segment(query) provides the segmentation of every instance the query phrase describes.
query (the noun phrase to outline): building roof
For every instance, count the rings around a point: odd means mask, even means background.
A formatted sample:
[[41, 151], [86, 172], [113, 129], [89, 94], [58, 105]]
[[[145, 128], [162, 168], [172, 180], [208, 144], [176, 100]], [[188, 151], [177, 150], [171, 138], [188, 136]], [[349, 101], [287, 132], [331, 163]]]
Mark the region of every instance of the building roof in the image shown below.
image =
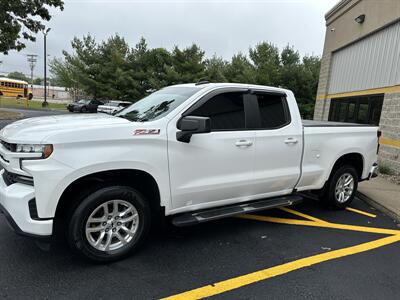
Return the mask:
[[353, 0], [340, 0], [336, 5], [325, 14], [325, 19], [328, 20], [330, 18], [344, 7]]

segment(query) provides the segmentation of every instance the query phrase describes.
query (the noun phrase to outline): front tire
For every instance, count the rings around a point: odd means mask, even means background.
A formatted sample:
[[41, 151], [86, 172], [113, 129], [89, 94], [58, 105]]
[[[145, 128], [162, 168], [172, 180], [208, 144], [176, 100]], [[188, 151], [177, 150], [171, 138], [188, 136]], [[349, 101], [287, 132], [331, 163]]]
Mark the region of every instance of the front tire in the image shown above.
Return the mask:
[[151, 217], [150, 208], [145, 198], [136, 190], [132, 188], [124, 186], [112, 186], [104, 188], [98, 190], [84, 199], [79, 205], [73, 213], [68, 228], [68, 241], [72, 249], [92, 261], [105, 263], [115, 261], [123, 258], [135, 251], [148, 234], [150, 226]]
[[328, 204], [331, 207], [339, 209], [343, 209], [349, 205], [353, 200], [355, 196], [357, 189], [359, 180], [357, 171], [353, 166], [349, 165], [345, 165], [340, 167], [333, 171], [327, 184], [325, 193], [322, 197], [324, 202]]
[[87, 108], [84, 106], [83, 106], [80, 111], [82, 113], [86, 113], [87, 112]]

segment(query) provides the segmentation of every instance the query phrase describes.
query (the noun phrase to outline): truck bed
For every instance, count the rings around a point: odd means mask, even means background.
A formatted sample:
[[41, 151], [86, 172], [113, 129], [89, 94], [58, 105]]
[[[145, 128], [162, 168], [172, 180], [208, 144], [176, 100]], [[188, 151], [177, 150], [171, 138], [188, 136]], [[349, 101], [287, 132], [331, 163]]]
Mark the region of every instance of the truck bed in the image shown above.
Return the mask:
[[306, 127], [373, 127], [372, 125], [366, 124], [349, 123], [341, 122], [324, 121], [308, 120], [302, 120], [303, 126]]

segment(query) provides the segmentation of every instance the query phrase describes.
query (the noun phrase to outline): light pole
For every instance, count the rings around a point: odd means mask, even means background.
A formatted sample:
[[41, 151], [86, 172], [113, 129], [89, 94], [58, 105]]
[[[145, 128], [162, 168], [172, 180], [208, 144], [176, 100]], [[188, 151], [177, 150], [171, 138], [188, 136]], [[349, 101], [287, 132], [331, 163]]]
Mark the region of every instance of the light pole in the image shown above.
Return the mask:
[[37, 56], [39, 55], [33, 54], [27, 54], [27, 58], [31, 72], [31, 90], [30, 92], [33, 96], [33, 73], [35, 66], [35, 65], [37, 61]]
[[42, 107], [46, 107], [48, 106], [47, 97], [47, 66], [46, 41], [47, 35], [51, 28], [46, 28], [48, 29], [43, 29], [44, 41], [44, 102], [42, 103]]

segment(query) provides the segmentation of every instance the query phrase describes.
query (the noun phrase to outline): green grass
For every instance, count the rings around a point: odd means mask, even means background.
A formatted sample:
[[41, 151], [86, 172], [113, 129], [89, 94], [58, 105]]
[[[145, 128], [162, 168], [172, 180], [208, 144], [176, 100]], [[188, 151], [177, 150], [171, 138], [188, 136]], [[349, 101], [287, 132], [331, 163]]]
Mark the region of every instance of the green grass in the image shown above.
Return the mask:
[[45, 109], [66, 110], [66, 104], [58, 103], [47, 103], [49, 104], [47, 108], [42, 108], [42, 102], [44, 101], [39, 101], [22, 99], [16, 100], [15, 98], [1, 97], [0, 98], [0, 107], [9, 108], [18, 108], [39, 109]]
[[18, 119], [23, 117], [23, 114], [18, 112], [4, 111], [0, 109], [0, 120], [13, 120]]
[[392, 169], [388, 165], [383, 163], [379, 163], [378, 165], [378, 169], [379, 173], [387, 175], [392, 175], [393, 173]]

